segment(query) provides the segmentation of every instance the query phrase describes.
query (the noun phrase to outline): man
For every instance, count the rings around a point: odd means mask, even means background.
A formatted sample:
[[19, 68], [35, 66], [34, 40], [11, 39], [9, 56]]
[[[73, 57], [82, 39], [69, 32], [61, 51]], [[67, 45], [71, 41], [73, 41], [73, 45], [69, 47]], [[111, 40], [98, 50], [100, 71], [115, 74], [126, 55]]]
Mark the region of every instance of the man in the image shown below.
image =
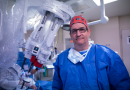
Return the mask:
[[104, 46], [96, 44], [89, 44], [88, 40], [91, 32], [89, 28], [88, 30], [88, 26], [86, 20], [80, 15], [81, 16], [76, 16], [71, 20], [70, 25], [70, 36], [74, 43], [74, 48], [71, 48], [66, 50], [59, 55], [56, 61], [55, 66], [55, 72], [53, 80], [53, 84], [52, 86], [53, 90], [130, 90], [130, 80], [129, 75], [124, 64], [123, 63], [120, 57], [112, 50]]

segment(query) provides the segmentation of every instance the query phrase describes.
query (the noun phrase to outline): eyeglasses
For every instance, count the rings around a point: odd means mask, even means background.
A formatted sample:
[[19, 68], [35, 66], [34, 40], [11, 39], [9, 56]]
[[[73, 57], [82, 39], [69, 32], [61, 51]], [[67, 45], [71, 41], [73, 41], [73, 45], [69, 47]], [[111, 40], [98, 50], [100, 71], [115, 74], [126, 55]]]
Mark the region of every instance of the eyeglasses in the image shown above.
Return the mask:
[[89, 29], [85, 28], [81, 28], [77, 29], [73, 29], [71, 30], [71, 34], [76, 34], [79, 29], [80, 34], [81, 33], [83, 33], [87, 31]]

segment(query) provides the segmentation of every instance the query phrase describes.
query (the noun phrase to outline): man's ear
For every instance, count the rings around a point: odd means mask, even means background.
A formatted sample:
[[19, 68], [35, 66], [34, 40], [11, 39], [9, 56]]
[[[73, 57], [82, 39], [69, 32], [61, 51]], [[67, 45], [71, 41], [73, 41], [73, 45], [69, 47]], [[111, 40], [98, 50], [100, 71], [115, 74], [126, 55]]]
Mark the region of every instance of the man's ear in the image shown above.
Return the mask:
[[90, 28], [89, 30], [88, 28], [88, 36], [90, 36], [91, 32]]

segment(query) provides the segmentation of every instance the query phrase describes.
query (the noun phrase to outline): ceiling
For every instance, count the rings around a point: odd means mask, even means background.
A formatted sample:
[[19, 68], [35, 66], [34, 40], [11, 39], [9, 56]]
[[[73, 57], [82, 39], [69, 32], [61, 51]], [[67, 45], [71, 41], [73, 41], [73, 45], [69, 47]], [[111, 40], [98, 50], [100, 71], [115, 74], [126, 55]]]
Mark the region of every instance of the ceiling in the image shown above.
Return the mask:
[[[92, 1], [94, 0], [60, 0], [58, 1], [62, 1], [71, 6], [74, 11], [75, 11], [76, 15], [83, 15], [83, 17], [85, 17], [87, 21], [90, 21], [99, 20], [101, 16], [100, 10], [100, 6], [98, 6]], [[130, 0], [119, 0], [114, 2], [106, 4], [105, 3], [105, 8], [106, 16], [111, 17], [117, 16], [121, 16], [130, 14]]]

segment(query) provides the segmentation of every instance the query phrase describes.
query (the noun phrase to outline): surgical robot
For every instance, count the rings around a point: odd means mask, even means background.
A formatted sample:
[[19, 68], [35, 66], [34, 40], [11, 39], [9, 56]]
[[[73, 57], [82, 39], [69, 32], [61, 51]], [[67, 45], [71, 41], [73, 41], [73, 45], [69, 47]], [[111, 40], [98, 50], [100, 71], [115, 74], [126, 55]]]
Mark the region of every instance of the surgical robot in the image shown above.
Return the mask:
[[[41, 18], [40, 22], [31, 34], [29, 38], [27, 40], [25, 46], [25, 55], [23, 64], [24, 66], [24, 62], [25, 64], [26, 59], [30, 59], [31, 65], [26, 75], [22, 76], [23, 80], [23, 83], [21, 89], [22, 89], [25, 82], [28, 83], [30, 82], [28, 78], [28, 77], [33, 66], [35, 66], [41, 68], [45, 63], [48, 59], [51, 53], [51, 46], [53, 42], [58, 30], [59, 30], [60, 26], [67, 22], [68, 22], [72, 19], [75, 14], [71, 7], [67, 5], [62, 2], [61, 2], [54, 0], [44, 0], [44, 4], [39, 9], [40, 14], [42, 15], [42, 20]], [[23, 66], [22, 67], [23, 70]]]

